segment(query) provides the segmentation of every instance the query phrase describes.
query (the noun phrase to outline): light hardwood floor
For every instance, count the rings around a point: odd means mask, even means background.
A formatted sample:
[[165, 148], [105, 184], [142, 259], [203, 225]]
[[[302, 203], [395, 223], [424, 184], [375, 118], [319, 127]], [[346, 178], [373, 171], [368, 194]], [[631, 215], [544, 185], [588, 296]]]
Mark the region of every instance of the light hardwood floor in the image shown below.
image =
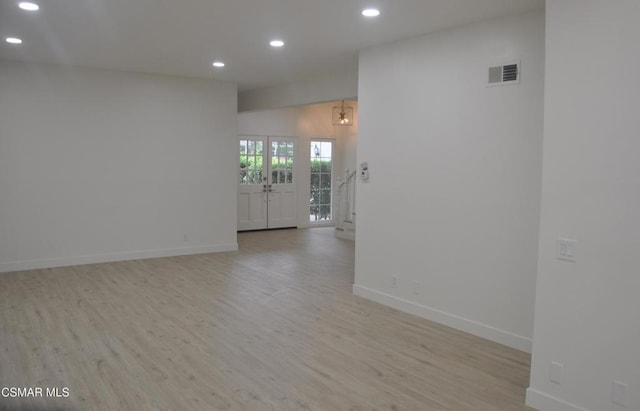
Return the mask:
[[238, 234], [240, 252], [143, 260], [0, 274], [0, 387], [69, 387], [69, 398], [33, 398], [20, 402], [0, 397], [0, 409], [15, 410], [370, 410], [524, 410], [524, 392], [529, 380], [530, 355], [352, 296], [354, 243], [334, 238], [331, 228], [244, 233]]

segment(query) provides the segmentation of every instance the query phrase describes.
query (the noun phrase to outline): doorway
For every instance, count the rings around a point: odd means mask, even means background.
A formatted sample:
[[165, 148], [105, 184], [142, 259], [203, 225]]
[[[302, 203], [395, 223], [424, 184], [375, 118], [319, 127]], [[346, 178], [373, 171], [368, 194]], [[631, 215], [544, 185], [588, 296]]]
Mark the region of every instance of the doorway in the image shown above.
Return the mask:
[[296, 191], [297, 180], [296, 176], [295, 143], [294, 139], [286, 137], [249, 136], [242, 136], [239, 143], [240, 147], [240, 164], [238, 200], [238, 231], [297, 227], [296, 202]]

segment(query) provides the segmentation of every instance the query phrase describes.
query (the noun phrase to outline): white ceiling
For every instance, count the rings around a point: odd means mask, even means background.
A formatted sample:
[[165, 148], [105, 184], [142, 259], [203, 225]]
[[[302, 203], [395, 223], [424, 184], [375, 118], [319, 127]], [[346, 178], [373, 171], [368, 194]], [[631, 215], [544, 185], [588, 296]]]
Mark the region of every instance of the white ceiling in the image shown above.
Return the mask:
[[[111, 69], [238, 81], [240, 91], [284, 83], [317, 74], [348, 69], [357, 63], [357, 52], [364, 48], [479, 20], [533, 10], [544, 6], [544, 0], [82, 0], [35, 0], [41, 7], [38, 12], [26, 12], [17, 7], [18, 0], [0, 0], [0, 59], [67, 64]], [[359, 12], [369, 6], [380, 8], [382, 14], [374, 19], [364, 18]], [[272, 49], [267, 43], [277, 37], [287, 42], [283, 49]], [[21, 37], [24, 42], [19, 46], [7, 44], [3, 39], [9, 36]], [[221, 59], [228, 65], [220, 70], [210, 66], [213, 59]]]

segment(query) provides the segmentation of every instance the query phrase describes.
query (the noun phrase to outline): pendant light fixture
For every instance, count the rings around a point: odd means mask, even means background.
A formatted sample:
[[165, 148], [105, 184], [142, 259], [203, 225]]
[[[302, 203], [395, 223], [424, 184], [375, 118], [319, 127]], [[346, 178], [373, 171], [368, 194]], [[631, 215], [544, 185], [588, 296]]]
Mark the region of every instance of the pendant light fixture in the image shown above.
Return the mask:
[[353, 123], [353, 108], [344, 105], [344, 99], [338, 107], [333, 107], [332, 114], [332, 124], [338, 126], [351, 126]]

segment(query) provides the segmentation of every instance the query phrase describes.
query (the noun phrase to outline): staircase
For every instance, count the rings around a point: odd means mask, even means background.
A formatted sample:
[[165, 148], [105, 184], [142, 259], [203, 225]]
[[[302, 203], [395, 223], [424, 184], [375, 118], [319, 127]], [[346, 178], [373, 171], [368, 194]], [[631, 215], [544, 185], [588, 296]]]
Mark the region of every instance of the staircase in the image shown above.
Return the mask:
[[336, 219], [335, 236], [342, 239], [355, 240], [356, 222], [355, 201], [356, 175], [355, 171], [351, 172], [347, 169], [345, 179], [338, 187], [335, 197], [335, 203], [336, 209], [334, 214]]

